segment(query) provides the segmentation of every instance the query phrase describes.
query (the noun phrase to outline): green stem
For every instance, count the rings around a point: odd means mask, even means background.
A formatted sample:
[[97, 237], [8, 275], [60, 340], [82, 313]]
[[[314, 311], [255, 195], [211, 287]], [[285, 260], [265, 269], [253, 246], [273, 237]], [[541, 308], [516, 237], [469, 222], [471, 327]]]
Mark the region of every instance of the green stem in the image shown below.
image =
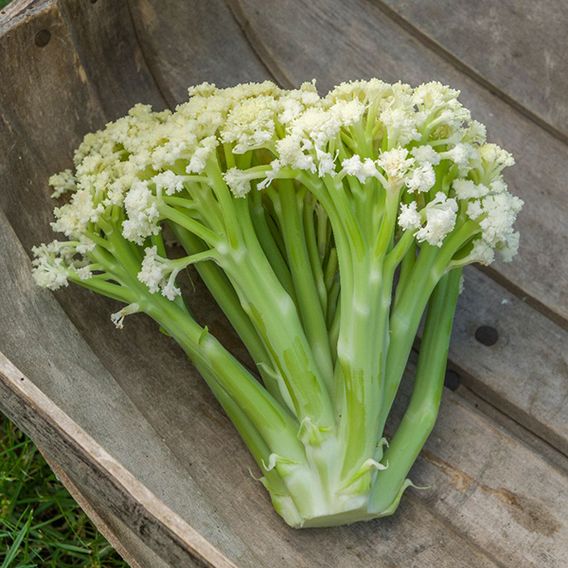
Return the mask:
[[475, 234], [479, 232], [479, 228], [475, 223], [467, 221], [447, 237], [440, 248], [427, 244], [422, 244], [420, 252], [414, 264], [409, 280], [392, 312], [390, 320], [390, 343], [387, 361], [385, 398], [381, 414], [380, 426], [382, 430], [393, 403], [425, 308], [432, 292], [442, 276], [447, 272], [452, 258], [459, 249]]
[[126, 287], [120, 285], [114, 284], [100, 280], [91, 279], [83, 280], [70, 275], [69, 280], [76, 284], [109, 298], [129, 304], [134, 301], [134, 297]]
[[316, 234], [314, 206], [315, 202], [312, 195], [307, 193], [304, 203], [303, 214], [303, 223], [310, 264], [315, 281], [320, 301], [322, 311], [325, 315], [327, 311], [327, 289], [323, 272], [322, 264], [323, 258], [319, 255], [318, 243]]
[[218, 163], [216, 159], [211, 159], [206, 168], [206, 172], [209, 180], [210, 186], [219, 203], [225, 226], [225, 232], [230, 246], [236, 247], [240, 236], [240, 226], [235, 204], [235, 199], [232, 195], [224, 180]]
[[[342, 414], [340, 424], [340, 431], [341, 446], [344, 450], [342, 469], [342, 475], [345, 480], [352, 479], [367, 459], [374, 457], [375, 449], [379, 434], [378, 428], [384, 387], [384, 373], [388, 342], [388, 317], [392, 283], [387, 281], [382, 260], [369, 258], [354, 265], [353, 287], [349, 292], [350, 304], [345, 311], [342, 302], [337, 357], [341, 372], [338, 376], [343, 380]], [[361, 491], [370, 483], [370, 474], [358, 476]], [[342, 295], [346, 292], [342, 289]]]
[[416, 258], [416, 244], [413, 242], [401, 262], [401, 268], [395, 294], [394, 304], [395, 308], [398, 304], [403, 293], [411, 278], [412, 272]]
[[[265, 365], [271, 368], [271, 359], [252, 323], [242, 307], [235, 291], [230, 282], [221, 269], [212, 262], [203, 262], [195, 265], [198, 273], [219, 306], [242, 341], [250, 355], [257, 365]], [[204, 251], [208, 248], [202, 241], [180, 226], [173, 223], [169, 226], [186, 252], [191, 255]], [[267, 383], [272, 383], [271, 377], [262, 376], [267, 387], [273, 396], [280, 398], [279, 389], [277, 385]]]
[[299, 424], [219, 342], [191, 318], [188, 313], [177, 305], [156, 294], [147, 294], [136, 301], [143, 311], [159, 323], [162, 328], [179, 343], [194, 364], [206, 379], [213, 376], [244, 413], [272, 451], [300, 463], [305, 459], [303, 448], [297, 438]]
[[461, 270], [453, 270], [440, 281], [432, 295], [429, 306], [423, 338], [421, 343], [414, 388], [408, 407], [384, 457], [387, 469], [378, 472], [370, 500], [370, 510], [380, 513], [389, 509], [392, 504], [399, 496], [407, 475], [432, 430], [438, 414], [442, 394], [452, 327], [460, 286]]
[[235, 200], [235, 210], [238, 215], [242, 234], [242, 242], [237, 249], [230, 249], [224, 252], [220, 264], [237, 292], [241, 304], [270, 354], [276, 370], [285, 382], [297, 416], [300, 421], [307, 417], [321, 427], [334, 428], [333, 412], [330, 397], [325, 382], [320, 373], [305, 333], [295, 304], [280, 282], [273, 270], [258, 240], [250, 214], [250, 210], [246, 200]]
[[325, 318], [321, 305], [316, 282], [313, 274], [303, 225], [300, 201], [301, 197], [296, 191], [291, 181], [287, 180], [276, 180], [277, 191], [272, 195], [279, 200], [280, 205], [277, 209], [280, 213], [279, 220], [286, 249], [288, 263], [292, 276], [299, 314], [318, 368], [328, 387], [331, 388], [333, 369]]
[[218, 234], [217, 234], [189, 216], [185, 213], [165, 204], [160, 204], [158, 207], [159, 212], [163, 218], [179, 225], [203, 240], [212, 248], [220, 243], [221, 239]]
[[400, 298], [400, 302], [392, 311], [390, 318], [390, 340], [385, 375], [385, 396], [381, 412], [380, 429], [382, 431], [398, 389], [402, 375], [408, 359], [423, 312], [430, 296], [441, 275], [436, 275], [432, 269], [439, 253], [439, 248], [429, 245], [423, 245], [414, 267], [412, 275], [413, 285], [408, 285]]
[[253, 193], [249, 199], [251, 206], [251, 215], [255, 229], [262, 247], [275, 273], [288, 294], [295, 300], [295, 294], [293, 281], [289, 269], [277, 243], [274, 239], [266, 218], [266, 210], [262, 203], [262, 193]]

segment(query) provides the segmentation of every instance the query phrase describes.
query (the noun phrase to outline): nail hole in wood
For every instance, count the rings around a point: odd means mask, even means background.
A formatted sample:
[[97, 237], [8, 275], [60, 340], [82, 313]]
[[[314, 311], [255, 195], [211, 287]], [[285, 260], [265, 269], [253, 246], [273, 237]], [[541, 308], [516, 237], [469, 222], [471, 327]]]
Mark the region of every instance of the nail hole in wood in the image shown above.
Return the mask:
[[51, 38], [51, 34], [48, 30], [44, 29], [37, 32], [37, 33], [35, 37], [35, 45], [39, 47], [43, 47], [47, 45], [49, 42]]
[[486, 346], [492, 346], [496, 344], [499, 338], [498, 332], [495, 328], [491, 326], [484, 325], [477, 328], [475, 332], [475, 337], [477, 341]]
[[449, 390], [453, 391], [457, 390], [461, 383], [461, 379], [460, 375], [456, 372], [452, 370], [449, 370], [446, 372], [444, 384]]

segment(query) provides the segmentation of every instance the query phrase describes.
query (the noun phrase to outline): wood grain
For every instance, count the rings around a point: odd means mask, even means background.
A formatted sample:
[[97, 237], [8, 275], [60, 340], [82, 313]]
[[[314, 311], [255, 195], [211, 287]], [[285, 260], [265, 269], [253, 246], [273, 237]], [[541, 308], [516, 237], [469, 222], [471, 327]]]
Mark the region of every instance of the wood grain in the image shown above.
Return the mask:
[[[568, 332], [495, 283], [486, 275], [475, 269], [465, 271], [465, 288], [458, 305], [450, 351], [450, 359], [454, 367], [460, 370], [463, 382], [475, 392], [568, 456], [568, 355], [565, 350], [568, 343]], [[486, 346], [476, 339], [476, 330], [482, 326], [491, 326], [498, 332], [498, 340], [494, 345]]]
[[[456, 531], [479, 545], [498, 565], [511, 566], [560, 568], [568, 564], [568, 525], [565, 513], [565, 504], [568, 497], [568, 478], [565, 468], [559, 469], [541, 458], [520, 439], [496, 424], [457, 393], [445, 390], [440, 416], [432, 434], [410, 474], [411, 479], [423, 490], [413, 490], [426, 505]], [[405, 398], [409, 394], [414, 364], [410, 363], [404, 384], [393, 419], [395, 423], [405, 405]]]
[[39, 448], [44, 458], [57, 477], [74, 499], [86, 513], [95, 525], [97, 529], [126, 562], [130, 568], [142, 568], [146, 567], [159, 568], [168, 568], [169, 565], [148, 547], [144, 543], [125, 523], [121, 521], [107, 509], [100, 506], [98, 492], [88, 494], [88, 488], [79, 489], [78, 484], [72, 480], [69, 474], [49, 455]]
[[129, 0], [138, 35], [148, 64], [170, 106], [186, 100], [188, 86], [204, 82], [214, 82], [219, 86], [230, 86], [240, 82], [261, 81], [270, 77], [262, 62], [255, 55], [236, 22], [222, 0], [200, 0], [190, 3], [173, 0]]
[[130, 473], [99, 445], [80, 427], [38, 390], [29, 379], [2, 356], [0, 360], [0, 401], [2, 410], [25, 431], [31, 434], [38, 444], [59, 456], [64, 468], [73, 470], [83, 485], [104, 495], [103, 504], [145, 537], [145, 542], [164, 553], [169, 561], [175, 565], [188, 566], [234, 568], [233, 564], [221, 554], [190, 526], [168, 508]]

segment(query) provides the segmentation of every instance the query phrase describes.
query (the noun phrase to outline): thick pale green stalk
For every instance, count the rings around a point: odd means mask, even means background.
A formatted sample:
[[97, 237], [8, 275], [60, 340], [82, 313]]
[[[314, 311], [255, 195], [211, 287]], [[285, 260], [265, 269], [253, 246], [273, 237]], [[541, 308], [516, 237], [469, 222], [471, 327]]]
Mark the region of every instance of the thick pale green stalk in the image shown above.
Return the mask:
[[[257, 363], [270, 364], [270, 358], [263, 345], [261, 340], [247, 315], [242, 308], [237, 295], [224, 273], [212, 261], [197, 263], [195, 267], [213, 297], [243, 342], [253, 359]], [[201, 252], [207, 248], [201, 240], [188, 231], [173, 222], [170, 226], [174, 234], [186, 252], [190, 255]]]
[[[328, 389], [318, 369], [305, 334], [294, 302], [283, 286], [270, 263], [256, 233], [247, 199], [233, 199], [222, 177], [217, 164], [211, 163], [207, 169], [210, 183], [221, 206], [225, 231], [224, 235], [212, 235], [212, 231], [201, 223], [170, 206], [160, 206], [160, 210], [167, 219], [194, 234], [216, 250], [219, 256], [219, 263], [237, 294], [241, 307], [249, 319], [269, 356], [271, 365], [265, 366], [274, 370], [272, 376], [281, 381], [279, 387], [282, 394], [281, 399], [290, 401], [299, 420], [307, 417], [323, 428], [334, 428], [333, 411]], [[201, 211], [202, 218], [206, 218], [208, 211]], [[275, 390], [275, 385], [270, 380], [271, 390]]]
[[[197, 367], [204, 372], [206, 378], [215, 376], [218, 382], [227, 393], [239, 406], [272, 450], [295, 460], [304, 460], [304, 451], [297, 439], [299, 424], [218, 341], [194, 321], [185, 307], [166, 299], [160, 294], [151, 294], [146, 287], [136, 278], [141, 266], [129, 243], [114, 225], [110, 227], [106, 235], [112, 255], [96, 255], [99, 263], [123, 285], [122, 288], [129, 293], [124, 299], [139, 306], [139, 311], [144, 312], [157, 321], [162, 328], [179, 343]], [[93, 285], [101, 286], [96, 280]]]
[[270, 448], [274, 452], [300, 462], [304, 457], [302, 448], [296, 437], [298, 424], [291, 416], [221, 344], [203, 328], [196, 323], [186, 312], [160, 295], [155, 294], [138, 300], [141, 310], [157, 321], [163, 329], [179, 343], [199, 370], [205, 370], [207, 374], [213, 374], [219, 383], [243, 411]]
[[430, 302], [419, 356], [413, 393], [402, 420], [385, 453], [384, 460], [388, 465], [387, 469], [378, 471], [370, 501], [370, 510], [379, 513], [388, 509], [399, 496], [406, 481], [406, 477], [435, 424], [441, 399], [452, 327], [460, 286], [461, 270], [457, 269], [452, 271], [441, 280], [432, 295]]
[[[340, 433], [341, 445], [344, 451], [342, 471], [345, 480], [349, 481], [356, 474], [367, 459], [375, 457], [375, 448], [379, 437], [378, 423], [386, 354], [387, 319], [390, 297], [383, 298], [383, 290], [390, 290], [389, 284], [383, 280], [382, 261], [367, 260], [355, 266], [353, 277], [353, 289], [342, 290], [342, 294], [347, 293], [351, 305], [345, 309], [346, 302], [342, 302], [337, 359], [340, 366], [344, 392], [344, 402], [340, 424]], [[370, 483], [370, 477], [360, 479], [360, 484]]]
[[241, 241], [236, 249], [227, 247], [220, 252], [220, 263], [238, 295], [241, 304], [262, 340], [271, 357], [275, 370], [284, 381], [298, 419], [310, 418], [314, 423], [326, 428], [334, 428], [333, 411], [330, 396], [324, 380], [321, 376], [308, 342], [295, 305], [275, 274], [258, 240], [251, 217], [247, 201], [243, 199], [233, 201], [241, 232]]

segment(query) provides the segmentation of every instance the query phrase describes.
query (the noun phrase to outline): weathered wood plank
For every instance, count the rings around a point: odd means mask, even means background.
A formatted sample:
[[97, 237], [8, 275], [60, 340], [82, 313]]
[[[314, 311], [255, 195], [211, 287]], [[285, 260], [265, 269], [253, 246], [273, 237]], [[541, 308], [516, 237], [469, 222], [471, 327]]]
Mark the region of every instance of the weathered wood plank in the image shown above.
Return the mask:
[[166, 103], [154, 79], [147, 66], [132, 23], [128, 3], [109, 0], [98, 0], [94, 2], [76, 2], [72, 0], [58, 0], [62, 16], [69, 29], [77, 57], [84, 70], [86, 78], [85, 87], [91, 90], [104, 114], [106, 120], [113, 120], [125, 114], [136, 103], [150, 104], [157, 109], [165, 108]]
[[151, 547], [161, 551], [174, 565], [205, 568], [210, 567], [235, 568], [235, 566], [178, 516], [169, 509], [135, 477], [90, 437], [87, 433], [48, 398], [18, 369], [0, 353], [0, 409], [21, 428], [38, 444], [59, 455], [63, 466], [74, 471], [83, 486], [103, 496], [104, 505], [135, 529]]
[[206, 81], [214, 82], [219, 86], [229, 86], [239, 82], [260, 81], [270, 78], [268, 72], [257, 58], [225, 4], [223, 0], [210, 0], [187, 3], [174, 0], [129, 0], [136, 28], [148, 65], [171, 106], [187, 99], [187, 87]]
[[376, 4], [387, 6], [386, 13], [393, 12], [403, 18], [420, 33], [424, 35], [449, 57], [457, 60], [467, 67], [466, 72], [471, 72], [488, 82], [504, 96], [523, 107], [542, 123], [559, 133], [565, 140], [568, 136], [568, 102], [565, 95], [568, 85], [568, 44], [565, 36], [568, 25], [568, 12], [564, 0], [547, 0], [536, 3], [511, 0], [497, 2], [485, 0], [475, 2], [447, 0], [382, 0]]
[[477, 543], [501, 565], [510, 566], [563, 568], [568, 565], [568, 518], [565, 513], [568, 500], [568, 477], [564, 471], [557, 470], [470, 405], [454, 393], [446, 391], [438, 423], [411, 475], [417, 485], [433, 487], [422, 495], [432, 510], [443, 518], [471, 541]]
[[[459, 301], [450, 351], [450, 358], [454, 366], [463, 371], [463, 382], [484, 398], [557, 448], [568, 457], [568, 355], [565, 350], [568, 343], [568, 332], [492, 281], [489, 277], [477, 270], [471, 269], [465, 273], [465, 290]], [[485, 345], [475, 338], [476, 332], [480, 326], [491, 326], [498, 332], [498, 339], [494, 345]]]
[[109, 511], [100, 505], [97, 491], [96, 495], [90, 494], [89, 488], [78, 489], [78, 484], [71, 479], [70, 474], [66, 473], [54, 458], [40, 448], [40, 452], [55, 474], [57, 478], [64, 486], [94, 524], [98, 530], [127, 563], [130, 568], [169, 568], [170, 565], [163, 560], [147, 546], [143, 542], [128, 526]]
[[[46, 181], [52, 173], [70, 166], [73, 151], [87, 132], [100, 128], [109, 120], [123, 113], [136, 102], [149, 102], [162, 107], [164, 102], [143, 62], [125, 4], [102, 0], [96, 3], [69, 3], [64, 6], [55, 2], [33, 2], [28, 11], [17, 17], [13, 27], [0, 23], [0, 75], [3, 79], [0, 89], [0, 148], [4, 159], [0, 163], [0, 175], [6, 182], [0, 195], [0, 204], [26, 246], [52, 238], [49, 228], [53, 203], [50, 199]], [[48, 33], [46, 44], [36, 41], [39, 33]], [[126, 57], [125, 50], [133, 54]], [[25, 61], [25, 72], [21, 71]]]
[[247, 0], [230, 0], [236, 13], [259, 52], [266, 53], [266, 64], [277, 77], [287, 77], [296, 84], [316, 76], [323, 91], [340, 81], [360, 77], [378, 76], [388, 81], [404, 80], [413, 84], [435, 79], [462, 89], [462, 99], [478, 119], [488, 124], [490, 138], [505, 146], [516, 156], [518, 164], [506, 174], [513, 190], [527, 202], [519, 218], [519, 226], [523, 234], [520, 257], [509, 265], [500, 263], [495, 266], [502, 279], [510, 282], [521, 292], [552, 314], [568, 320], [568, 296], [565, 292], [565, 284], [568, 280], [568, 258], [564, 253], [568, 244], [568, 234], [560, 229], [565, 226], [568, 213], [568, 201], [565, 190], [565, 180], [568, 174], [568, 146], [556, 139], [424, 46], [402, 28], [386, 18], [378, 8], [365, 0], [349, 0], [335, 4], [331, 11], [328, 3], [320, 0], [308, 3], [293, 0], [286, 2]]
[[[77, 58], [70, 33], [56, 5], [52, 2], [33, 3], [30, 17], [17, 17], [18, 23], [4, 30], [0, 29], [0, 75], [2, 79], [0, 90], [0, 148], [3, 158], [0, 162], [0, 177], [6, 181], [0, 194], [0, 205], [19, 232], [27, 248], [39, 239], [49, 239], [49, 222], [52, 205], [47, 192], [47, 178], [54, 172], [70, 165], [73, 150], [86, 132], [104, 124], [104, 117], [97, 101], [87, 87], [85, 70]], [[35, 45], [39, 33], [44, 33], [41, 45]], [[42, 187], [46, 189], [43, 193], [36, 190]]]

